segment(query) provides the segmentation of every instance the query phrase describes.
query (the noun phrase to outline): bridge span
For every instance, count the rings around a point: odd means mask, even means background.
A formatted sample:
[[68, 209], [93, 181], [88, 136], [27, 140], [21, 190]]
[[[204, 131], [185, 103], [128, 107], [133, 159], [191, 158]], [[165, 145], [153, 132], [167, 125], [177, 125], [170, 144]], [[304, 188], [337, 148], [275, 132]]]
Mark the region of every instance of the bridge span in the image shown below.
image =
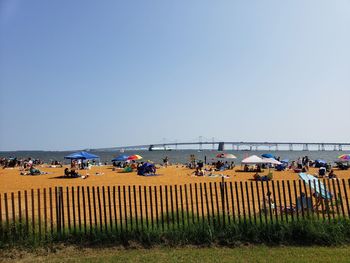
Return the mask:
[[130, 146], [122, 146], [110, 148], [98, 149], [101, 150], [147, 150], [151, 151], [156, 150], [165, 150], [169, 149], [174, 150], [178, 149], [182, 147], [194, 146], [196, 148], [185, 148], [188, 149], [195, 149], [202, 150], [204, 145], [206, 149], [219, 150], [217, 151], [232, 150], [267, 150], [291, 150], [289, 151], [297, 150], [301, 150], [306, 151], [313, 150], [324, 151], [328, 150], [339, 151], [343, 151], [350, 150], [350, 143], [320, 142], [312, 142], [308, 143], [304, 142], [257, 142], [251, 141], [246, 142], [224, 141], [198, 141], [194, 142], [184, 142], [164, 143], [150, 144]]

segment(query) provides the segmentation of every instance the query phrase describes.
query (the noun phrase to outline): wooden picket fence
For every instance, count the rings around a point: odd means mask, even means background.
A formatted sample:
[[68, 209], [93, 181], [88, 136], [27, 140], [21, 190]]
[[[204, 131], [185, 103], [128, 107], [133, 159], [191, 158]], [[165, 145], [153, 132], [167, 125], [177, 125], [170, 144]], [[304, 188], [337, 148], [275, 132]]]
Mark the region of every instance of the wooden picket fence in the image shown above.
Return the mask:
[[314, 189], [322, 188], [314, 182], [280, 180], [267, 182], [247, 181], [229, 181], [176, 185], [154, 186], [102, 186], [58, 187], [0, 194], [0, 239], [13, 234], [22, 235], [23, 233], [36, 235], [40, 238], [52, 235], [71, 233], [90, 234], [94, 231], [99, 231], [107, 233], [115, 231], [130, 231], [142, 229], [165, 229], [190, 226], [199, 223], [204, 223], [214, 227], [234, 223], [250, 223], [254, 224], [265, 223], [271, 224], [311, 218], [323, 220], [350, 218], [350, 211], [348, 193], [350, 189], [350, 180], [338, 179], [329, 180], [325, 178], [323, 182], [325, 190], [331, 193], [331, 198], [313, 198]]

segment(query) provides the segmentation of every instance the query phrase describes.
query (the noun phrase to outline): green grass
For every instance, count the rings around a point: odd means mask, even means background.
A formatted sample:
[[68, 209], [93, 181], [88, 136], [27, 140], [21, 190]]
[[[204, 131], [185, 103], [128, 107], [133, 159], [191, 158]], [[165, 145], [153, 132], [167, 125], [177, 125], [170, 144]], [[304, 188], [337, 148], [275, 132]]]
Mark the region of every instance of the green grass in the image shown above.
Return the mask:
[[173, 249], [173, 248], [134, 249], [102, 248], [79, 249], [70, 247], [59, 250], [54, 253], [36, 253], [24, 254], [12, 257], [13, 261], [28, 262], [135, 262], [165, 262], [169, 263], [176, 262], [199, 262], [203, 263], [208, 262], [267, 262], [332, 262], [342, 263], [341, 262], [350, 262], [350, 247], [277, 247], [255, 246], [247, 246], [249, 247], [227, 248], [220, 248], [216, 247], [210, 248], [194, 248], [190, 247]]
[[20, 227], [15, 225], [4, 231], [0, 234], [0, 248], [23, 247], [33, 248], [38, 247], [45, 247], [55, 244], [62, 244], [86, 246], [93, 246], [97, 244], [112, 245], [120, 245], [125, 247], [129, 247], [131, 243], [136, 243], [143, 247], [148, 248], [155, 246], [168, 246], [172, 247], [189, 245], [204, 246], [218, 245], [222, 246], [231, 247], [239, 246], [246, 243], [253, 244], [280, 245], [306, 245], [310, 246], [315, 245], [329, 246], [350, 244], [350, 220], [346, 219], [326, 221], [314, 219], [299, 220], [301, 221], [275, 223], [269, 222], [261, 224], [257, 224], [232, 222], [225, 225], [208, 225], [207, 222], [200, 221], [193, 224], [183, 226], [171, 223], [164, 230], [161, 228], [148, 228], [145, 226], [141, 229], [127, 229], [115, 231], [108, 228], [106, 232], [102, 227], [102, 233], [99, 227], [92, 229], [85, 234], [84, 232], [69, 233], [67, 228], [64, 235], [55, 233], [46, 238], [43, 236], [40, 237], [37, 231], [19, 231]]

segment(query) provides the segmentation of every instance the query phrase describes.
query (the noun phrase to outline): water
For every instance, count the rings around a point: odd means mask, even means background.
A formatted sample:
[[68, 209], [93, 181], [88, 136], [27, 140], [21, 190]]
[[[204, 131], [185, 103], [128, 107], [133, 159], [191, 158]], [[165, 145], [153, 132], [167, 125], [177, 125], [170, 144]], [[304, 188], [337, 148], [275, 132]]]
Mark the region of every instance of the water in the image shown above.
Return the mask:
[[[197, 150], [174, 150], [172, 151], [126, 151], [122, 154], [118, 151], [105, 151], [91, 152], [101, 157], [100, 158], [101, 162], [106, 162], [110, 163], [111, 159], [119, 155], [124, 154], [127, 155], [138, 154], [142, 156], [144, 160], [150, 160], [157, 163], [161, 163], [164, 157], [168, 156], [170, 163], [187, 163], [191, 154], [195, 154], [196, 158], [204, 161], [205, 155], [207, 158], [207, 162], [211, 162], [219, 152], [210, 150], [204, 150], [200, 152]], [[346, 153], [342, 151], [265, 151], [235, 151], [229, 150], [224, 153], [232, 153], [238, 158], [233, 160], [238, 163], [246, 157], [254, 154], [260, 156], [264, 153], [271, 153], [277, 157], [279, 156], [282, 159], [296, 160], [299, 157], [307, 155], [311, 160], [322, 159], [328, 162], [332, 162], [340, 155]], [[0, 157], [17, 157], [18, 159], [31, 157], [31, 158], [44, 160], [45, 162], [49, 162], [53, 160], [61, 161], [65, 163], [69, 163], [69, 160], [64, 160], [64, 156], [65, 156], [73, 152], [61, 151], [16, 151], [14, 152], [0, 152]]]

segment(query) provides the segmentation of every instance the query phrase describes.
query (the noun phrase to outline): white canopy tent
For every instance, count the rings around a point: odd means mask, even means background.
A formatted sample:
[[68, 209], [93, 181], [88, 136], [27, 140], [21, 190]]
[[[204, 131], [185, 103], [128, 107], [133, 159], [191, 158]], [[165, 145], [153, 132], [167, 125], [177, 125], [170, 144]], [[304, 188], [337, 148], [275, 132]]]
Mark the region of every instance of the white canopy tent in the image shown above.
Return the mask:
[[246, 158], [241, 161], [242, 164], [265, 164], [266, 162], [261, 158], [255, 155], [251, 155], [253, 156], [250, 156]]

